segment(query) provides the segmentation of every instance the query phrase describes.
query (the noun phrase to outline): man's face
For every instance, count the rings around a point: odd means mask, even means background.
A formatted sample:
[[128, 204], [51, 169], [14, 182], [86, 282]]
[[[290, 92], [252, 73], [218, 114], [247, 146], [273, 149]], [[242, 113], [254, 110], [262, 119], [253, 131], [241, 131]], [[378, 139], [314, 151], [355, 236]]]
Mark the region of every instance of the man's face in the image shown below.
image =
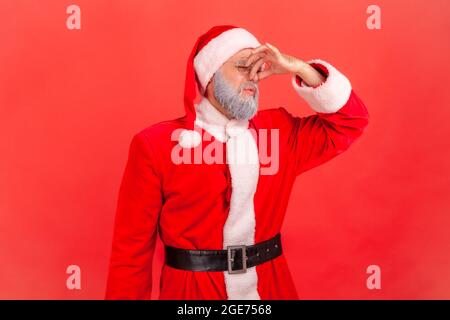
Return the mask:
[[230, 115], [237, 119], [250, 119], [256, 114], [258, 107], [259, 92], [258, 81], [250, 80], [249, 76], [252, 65], [248, 67], [244, 66], [247, 58], [251, 55], [251, 49], [249, 48], [240, 51], [234, 55], [226, 62], [222, 66], [214, 75], [212, 82], [214, 97]]

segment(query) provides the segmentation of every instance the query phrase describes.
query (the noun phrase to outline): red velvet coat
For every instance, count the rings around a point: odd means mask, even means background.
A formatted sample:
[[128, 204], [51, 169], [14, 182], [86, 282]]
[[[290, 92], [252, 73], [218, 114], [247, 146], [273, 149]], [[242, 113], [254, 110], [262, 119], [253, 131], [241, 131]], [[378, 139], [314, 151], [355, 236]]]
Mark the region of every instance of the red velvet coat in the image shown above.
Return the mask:
[[[314, 88], [306, 86], [297, 75], [292, 77], [292, 86], [314, 111], [313, 115], [302, 117], [292, 115], [282, 107], [260, 111], [249, 121], [229, 121], [204, 98], [196, 107], [196, 127], [202, 134], [201, 144], [191, 149], [179, 147], [176, 137], [180, 130], [185, 127], [185, 117], [155, 124], [137, 133], [131, 141], [127, 163], [120, 188], [106, 294], [106, 299], [150, 299], [152, 287], [152, 262], [157, 234], [166, 245], [188, 249], [223, 249], [232, 244], [254, 244], [268, 239], [280, 232], [294, 180], [300, 174], [329, 160], [343, 152], [361, 135], [368, 122], [369, 116], [364, 104], [352, 89], [349, 80], [328, 62], [317, 59], [308, 62], [327, 77], [324, 83]], [[281, 255], [273, 260], [251, 268], [242, 274], [230, 274], [226, 272], [202, 272], [178, 270], [164, 264], [160, 284], [160, 299], [299, 299], [285, 257]], [[226, 160], [248, 151], [250, 158], [257, 156], [257, 163], [231, 164]], [[208, 153], [224, 161], [194, 163], [191, 157], [196, 151], [203, 156]], [[271, 160], [263, 154], [277, 154]], [[243, 141], [250, 144], [238, 146]]]

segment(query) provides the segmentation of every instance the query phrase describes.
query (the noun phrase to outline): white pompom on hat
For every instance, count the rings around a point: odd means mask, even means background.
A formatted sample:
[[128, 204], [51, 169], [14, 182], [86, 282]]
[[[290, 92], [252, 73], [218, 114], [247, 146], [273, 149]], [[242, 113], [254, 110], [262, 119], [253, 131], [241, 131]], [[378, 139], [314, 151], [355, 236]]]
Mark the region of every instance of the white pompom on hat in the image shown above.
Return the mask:
[[207, 86], [214, 74], [227, 60], [242, 49], [251, 48], [255, 48], [261, 45], [257, 38], [245, 29], [229, 25], [221, 25], [213, 27], [204, 34], [198, 38], [192, 50], [187, 63], [184, 97], [184, 103], [186, 114], [186, 129], [182, 130], [178, 138], [179, 145], [184, 148], [193, 148], [200, 144], [202, 139], [199, 132], [194, 129], [194, 124], [196, 117], [194, 102], [196, 95], [196, 85], [203, 96]]

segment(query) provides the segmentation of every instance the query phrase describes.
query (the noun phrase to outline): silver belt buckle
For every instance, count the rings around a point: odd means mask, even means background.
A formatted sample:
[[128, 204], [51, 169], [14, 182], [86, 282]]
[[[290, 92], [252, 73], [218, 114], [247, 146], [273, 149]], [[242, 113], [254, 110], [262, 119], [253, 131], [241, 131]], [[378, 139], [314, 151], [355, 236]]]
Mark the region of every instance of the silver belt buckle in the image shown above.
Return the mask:
[[[246, 249], [246, 245], [237, 245], [235, 246], [227, 246], [227, 254], [228, 272], [229, 274], [233, 274], [246, 273], [247, 271], [247, 262]], [[234, 270], [232, 268], [232, 264], [234, 260], [231, 255], [233, 249], [234, 250], [236, 249], [242, 249], [242, 269], [238, 269]]]

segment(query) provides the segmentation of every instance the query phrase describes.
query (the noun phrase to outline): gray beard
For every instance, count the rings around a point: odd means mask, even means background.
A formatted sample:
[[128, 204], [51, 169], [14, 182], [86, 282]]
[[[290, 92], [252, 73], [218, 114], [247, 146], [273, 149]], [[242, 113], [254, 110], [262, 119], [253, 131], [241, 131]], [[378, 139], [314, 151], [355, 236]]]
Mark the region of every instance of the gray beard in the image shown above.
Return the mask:
[[[252, 118], [256, 114], [258, 106], [259, 90], [258, 86], [253, 82], [247, 82], [242, 84], [237, 91], [233, 88], [223, 76], [220, 70], [217, 70], [214, 75], [214, 94], [216, 99], [221, 105], [227, 111], [236, 119], [241, 120], [245, 119], [247, 120]], [[240, 94], [245, 86], [252, 86], [255, 90], [255, 95], [242, 98]]]

